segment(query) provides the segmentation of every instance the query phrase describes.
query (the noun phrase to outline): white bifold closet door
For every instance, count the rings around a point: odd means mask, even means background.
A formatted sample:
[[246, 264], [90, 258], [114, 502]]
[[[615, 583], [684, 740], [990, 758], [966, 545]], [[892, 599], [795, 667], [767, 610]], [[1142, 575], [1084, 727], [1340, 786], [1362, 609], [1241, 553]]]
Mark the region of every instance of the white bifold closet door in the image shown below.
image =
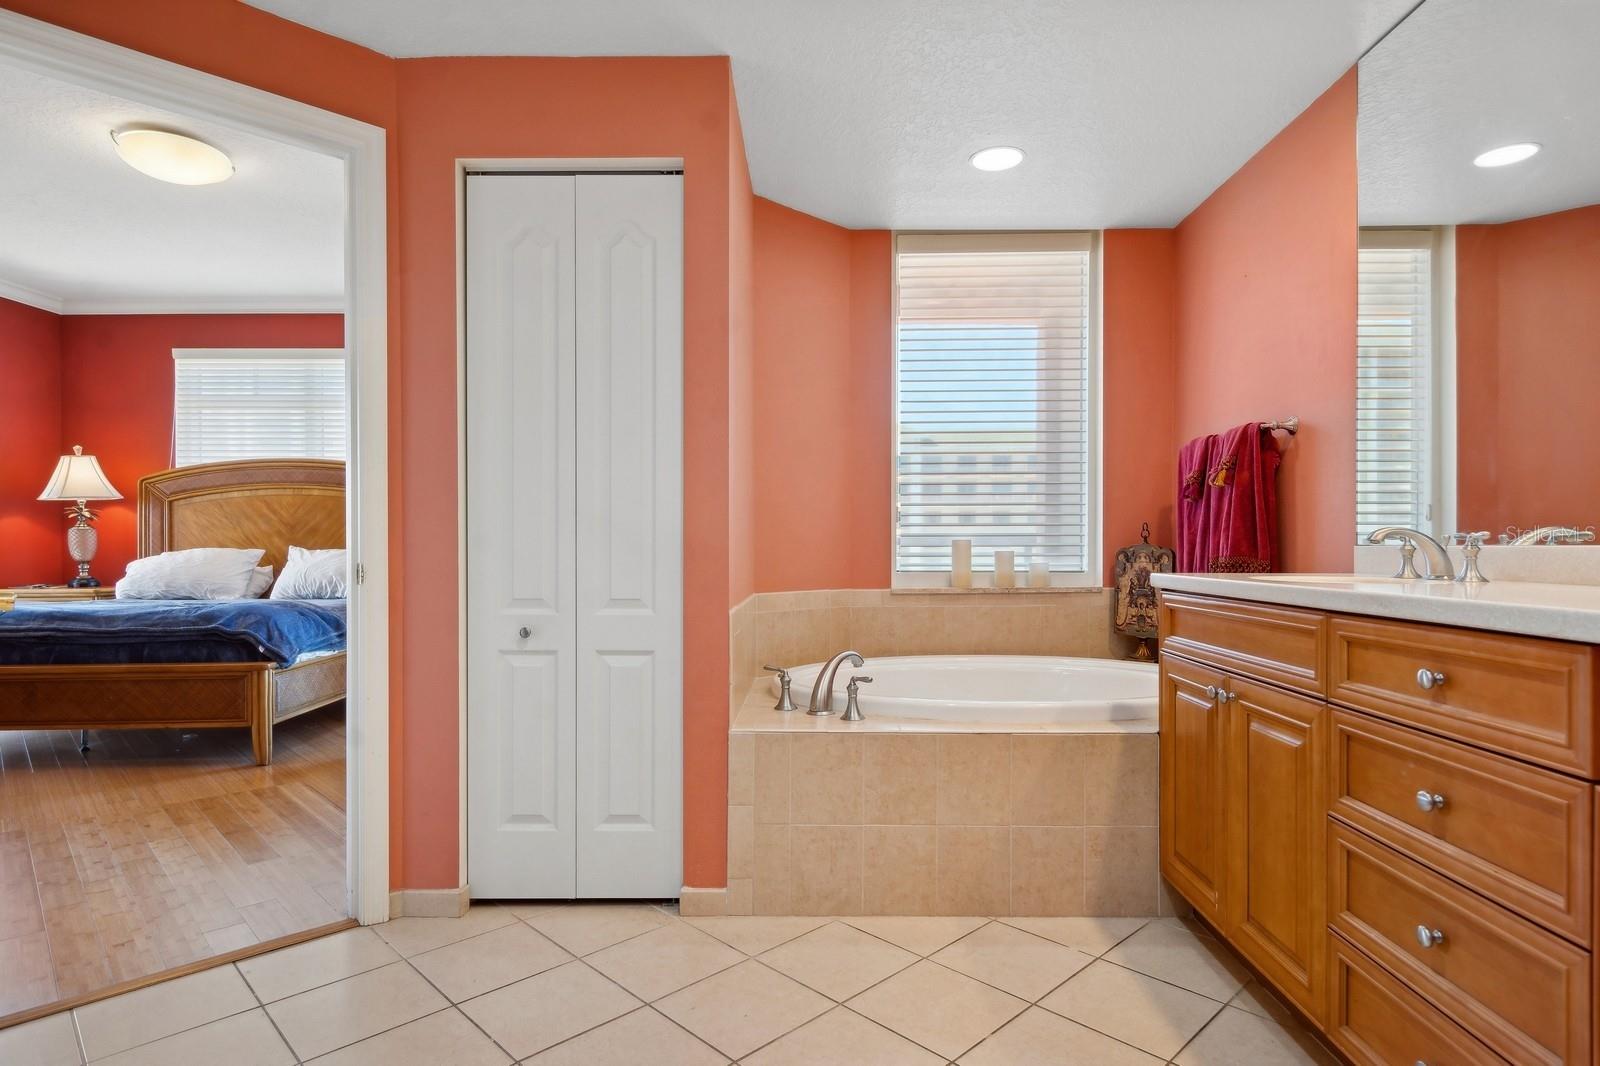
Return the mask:
[[468, 869], [472, 895], [482, 898], [616, 898], [676, 896], [681, 885], [682, 716], [682, 178], [675, 175], [515, 175], [469, 175], [466, 196], [466, 296]]

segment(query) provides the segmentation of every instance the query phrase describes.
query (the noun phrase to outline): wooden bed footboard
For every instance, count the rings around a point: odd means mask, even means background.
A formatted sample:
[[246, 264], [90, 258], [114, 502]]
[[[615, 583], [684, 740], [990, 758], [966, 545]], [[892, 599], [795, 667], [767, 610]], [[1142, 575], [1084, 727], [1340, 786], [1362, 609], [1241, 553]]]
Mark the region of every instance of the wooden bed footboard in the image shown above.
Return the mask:
[[0, 730], [72, 729], [249, 728], [256, 764], [271, 763], [273, 723], [333, 702], [344, 697], [346, 654], [340, 653], [282, 669], [266, 663], [147, 664], [19, 666], [0, 667]]

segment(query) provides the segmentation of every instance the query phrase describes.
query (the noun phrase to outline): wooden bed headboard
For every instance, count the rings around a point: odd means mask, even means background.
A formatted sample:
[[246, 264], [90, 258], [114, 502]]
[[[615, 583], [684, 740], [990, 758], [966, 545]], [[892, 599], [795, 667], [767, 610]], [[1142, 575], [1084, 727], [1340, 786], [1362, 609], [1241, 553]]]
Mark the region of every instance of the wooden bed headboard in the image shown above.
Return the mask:
[[169, 551], [201, 547], [264, 548], [261, 563], [281, 572], [290, 544], [313, 549], [345, 546], [345, 464], [341, 461], [302, 459], [268, 459], [199, 464], [160, 472], [140, 479], [137, 492], [139, 556], [143, 557]]

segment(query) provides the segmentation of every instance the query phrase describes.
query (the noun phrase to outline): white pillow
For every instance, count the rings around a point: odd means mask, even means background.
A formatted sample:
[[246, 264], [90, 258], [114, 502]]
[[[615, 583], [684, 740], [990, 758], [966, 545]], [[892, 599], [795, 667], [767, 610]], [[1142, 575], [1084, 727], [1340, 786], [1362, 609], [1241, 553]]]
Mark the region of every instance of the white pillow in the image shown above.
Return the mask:
[[246, 591], [245, 598], [261, 598], [271, 586], [274, 574], [273, 566], [256, 566]]
[[141, 599], [192, 599], [205, 600], [238, 599], [246, 595], [260, 559], [264, 553], [263, 549], [197, 548], [164, 553], [135, 560], [128, 565], [125, 575], [116, 585], [116, 598]]
[[276, 584], [271, 589], [270, 598], [299, 599], [346, 599], [346, 549], [309, 550], [290, 545], [286, 562]]

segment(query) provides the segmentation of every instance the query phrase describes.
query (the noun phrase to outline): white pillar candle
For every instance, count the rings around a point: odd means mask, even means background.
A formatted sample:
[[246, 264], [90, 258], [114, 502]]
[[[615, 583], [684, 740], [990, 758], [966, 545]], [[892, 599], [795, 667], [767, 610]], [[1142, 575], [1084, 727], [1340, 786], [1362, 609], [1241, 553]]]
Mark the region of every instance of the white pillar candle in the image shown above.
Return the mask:
[[1035, 559], [1030, 561], [1029, 570], [1029, 583], [1030, 587], [1042, 588], [1050, 586], [1050, 571], [1048, 561]]
[[952, 566], [951, 577], [952, 587], [963, 588], [970, 588], [972, 583], [971, 556], [971, 539], [954, 539], [951, 543]]
[[994, 554], [994, 585], [998, 588], [1010, 588], [1015, 587], [1015, 553], [1011, 550], [996, 550]]

